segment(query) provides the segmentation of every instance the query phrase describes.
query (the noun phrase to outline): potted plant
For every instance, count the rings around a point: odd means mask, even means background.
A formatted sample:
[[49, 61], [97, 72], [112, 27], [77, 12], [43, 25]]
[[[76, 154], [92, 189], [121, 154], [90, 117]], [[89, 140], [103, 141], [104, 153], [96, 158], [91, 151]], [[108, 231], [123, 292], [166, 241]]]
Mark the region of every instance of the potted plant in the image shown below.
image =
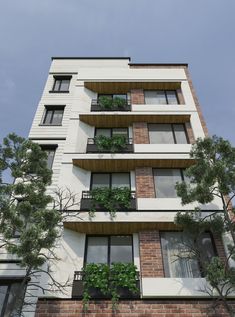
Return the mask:
[[113, 153], [116, 152], [123, 150], [126, 146], [127, 142], [126, 137], [122, 135], [116, 135], [112, 137], [107, 137], [103, 135], [100, 135], [95, 137], [95, 144], [96, 144], [99, 151], [109, 151]]

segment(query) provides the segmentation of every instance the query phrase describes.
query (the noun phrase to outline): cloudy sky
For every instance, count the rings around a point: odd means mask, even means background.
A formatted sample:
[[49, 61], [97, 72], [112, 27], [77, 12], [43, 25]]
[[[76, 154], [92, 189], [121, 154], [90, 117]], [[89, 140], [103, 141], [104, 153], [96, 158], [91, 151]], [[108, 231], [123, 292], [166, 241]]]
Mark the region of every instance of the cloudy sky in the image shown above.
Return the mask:
[[234, 100], [235, 92], [235, 0], [4, 0], [0, 0], [1, 7], [0, 16], [0, 138], [13, 131], [22, 136], [27, 136], [46, 79], [52, 56], [130, 56], [133, 62], [185, 62], [189, 63], [191, 73], [198, 96], [211, 134], [216, 134], [228, 139], [235, 145], [235, 104]]

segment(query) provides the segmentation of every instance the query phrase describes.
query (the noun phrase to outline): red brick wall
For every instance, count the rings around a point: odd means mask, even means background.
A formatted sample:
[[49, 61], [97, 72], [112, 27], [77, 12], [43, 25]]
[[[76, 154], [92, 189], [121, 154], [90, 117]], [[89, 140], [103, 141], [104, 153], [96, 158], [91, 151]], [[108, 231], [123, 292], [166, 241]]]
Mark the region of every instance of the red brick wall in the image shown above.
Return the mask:
[[162, 256], [159, 231], [155, 230], [156, 231], [145, 231], [139, 232], [139, 244], [140, 256], [141, 276], [144, 277], [164, 277], [164, 273]]
[[133, 125], [133, 143], [136, 144], [149, 144], [149, 137], [148, 126], [146, 122], [134, 122]]
[[217, 252], [219, 257], [221, 258], [224, 263], [226, 263], [226, 255], [222, 239], [220, 236], [213, 236], [216, 249]]
[[134, 104], [145, 104], [144, 91], [143, 89], [132, 89], [131, 92], [131, 103]]
[[[163, 300], [146, 300], [120, 301], [116, 312], [112, 312], [112, 305], [110, 301], [100, 300], [90, 302], [89, 308], [85, 313], [82, 309], [82, 300], [51, 300], [39, 300], [35, 317], [230, 317], [225, 311], [222, 306], [219, 305], [215, 311], [211, 308], [212, 301], [208, 300], [177, 300], [173, 299]], [[233, 302], [233, 307], [235, 307]]]
[[148, 167], [143, 167], [139, 168], [136, 168], [135, 172], [136, 178], [136, 194], [137, 198], [155, 198], [155, 194], [154, 181], [152, 172], [152, 168]]

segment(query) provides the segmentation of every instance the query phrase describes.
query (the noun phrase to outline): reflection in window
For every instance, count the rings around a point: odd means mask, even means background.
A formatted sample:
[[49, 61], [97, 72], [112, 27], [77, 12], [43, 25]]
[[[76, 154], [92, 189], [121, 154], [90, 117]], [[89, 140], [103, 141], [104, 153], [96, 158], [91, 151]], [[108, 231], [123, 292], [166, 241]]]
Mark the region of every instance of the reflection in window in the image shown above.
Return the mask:
[[185, 128], [184, 124], [148, 124], [150, 144], [187, 144], [188, 142]]
[[181, 182], [183, 179], [183, 174], [182, 170], [178, 169], [154, 169], [153, 172], [154, 176], [154, 180], [156, 196], [158, 198], [175, 198], [177, 197], [177, 193], [175, 187], [175, 186], [177, 182]]
[[128, 173], [94, 173], [92, 174], [91, 189], [103, 187], [111, 188], [120, 187], [126, 187], [130, 188], [130, 174]]
[[145, 96], [145, 103], [148, 104], [176, 104], [180, 103], [178, 101], [177, 94], [175, 90], [147, 90], [144, 92]]

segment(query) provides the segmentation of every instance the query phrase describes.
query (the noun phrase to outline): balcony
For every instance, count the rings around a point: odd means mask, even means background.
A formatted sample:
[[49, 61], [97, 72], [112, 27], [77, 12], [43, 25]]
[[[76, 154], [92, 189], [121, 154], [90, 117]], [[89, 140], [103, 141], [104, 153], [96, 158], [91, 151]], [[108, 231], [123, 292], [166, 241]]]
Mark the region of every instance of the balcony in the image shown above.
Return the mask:
[[112, 99], [110, 102], [110, 104], [104, 105], [101, 103], [99, 99], [92, 99], [91, 108], [91, 112], [110, 111], [108, 112], [119, 111], [131, 111], [131, 104], [130, 100], [123, 100], [123, 102], [119, 104], [112, 103]]
[[100, 147], [97, 143], [95, 138], [88, 138], [87, 147], [86, 152], [89, 153], [133, 153], [133, 147], [132, 138], [130, 138], [126, 139], [126, 144], [120, 148], [116, 148], [112, 150], [112, 148], [108, 149]]
[[[75, 271], [74, 274], [74, 278], [72, 288], [72, 298], [75, 298], [82, 299], [84, 289], [83, 282], [85, 278], [84, 273], [81, 271]], [[137, 289], [138, 288], [139, 292], [135, 294], [130, 291], [127, 287], [119, 287], [118, 289], [118, 293], [120, 297], [120, 299], [139, 299], [140, 297], [140, 285], [139, 272], [137, 275], [136, 284]], [[97, 288], [93, 287], [89, 289], [89, 293], [92, 299], [111, 299], [111, 294], [107, 294], [107, 295], [102, 294], [100, 290]], [[110, 279], [110, 283], [112, 282]]]
[[[81, 210], [86, 211], [90, 211], [93, 209], [95, 209], [97, 211], [108, 211], [108, 209], [104, 207], [104, 204], [97, 202], [95, 202], [94, 195], [93, 197], [92, 191], [83, 191], [82, 193], [82, 197], [80, 207]], [[117, 202], [114, 207], [116, 211], [132, 211], [136, 210], [136, 193], [135, 191], [131, 191], [130, 194], [130, 200], [129, 205], [130, 206], [126, 207], [120, 202]], [[110, 189], [110, 194], [112, 194], [111, 190]]]

